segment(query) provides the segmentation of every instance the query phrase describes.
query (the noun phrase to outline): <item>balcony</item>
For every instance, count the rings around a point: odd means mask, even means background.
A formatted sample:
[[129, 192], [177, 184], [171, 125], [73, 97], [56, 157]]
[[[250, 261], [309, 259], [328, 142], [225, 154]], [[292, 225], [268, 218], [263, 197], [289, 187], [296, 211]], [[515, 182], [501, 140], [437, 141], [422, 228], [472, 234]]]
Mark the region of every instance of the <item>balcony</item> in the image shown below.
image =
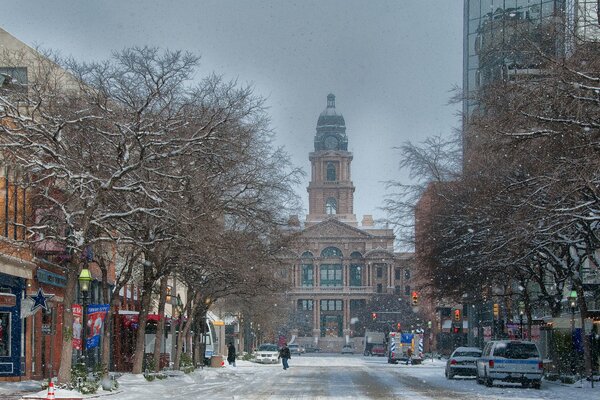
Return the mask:
[[291, 294], [310, 294], [314, 295], [327, 294], [348, 295], [357, 294], [357, 295], [364, 294], [370, 294], [374, 293], [373, 287], [369, 286], [331, 286], [327, 287], [297, 287], [293, 288], [288, 292]]

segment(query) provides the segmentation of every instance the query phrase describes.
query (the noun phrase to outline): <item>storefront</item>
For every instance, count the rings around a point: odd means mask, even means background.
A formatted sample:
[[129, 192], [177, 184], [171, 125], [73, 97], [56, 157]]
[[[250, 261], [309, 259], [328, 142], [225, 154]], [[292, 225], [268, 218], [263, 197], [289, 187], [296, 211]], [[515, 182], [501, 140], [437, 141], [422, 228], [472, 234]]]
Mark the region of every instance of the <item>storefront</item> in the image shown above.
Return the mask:
[[23, 293], [25, 286], [25, 279], [15, 276], [7, 275], [0, 272], [0, 380], [6, 378], [19, 377], [21, 374], [21, 362], [23, 354], [23, 329], [20, 310]]

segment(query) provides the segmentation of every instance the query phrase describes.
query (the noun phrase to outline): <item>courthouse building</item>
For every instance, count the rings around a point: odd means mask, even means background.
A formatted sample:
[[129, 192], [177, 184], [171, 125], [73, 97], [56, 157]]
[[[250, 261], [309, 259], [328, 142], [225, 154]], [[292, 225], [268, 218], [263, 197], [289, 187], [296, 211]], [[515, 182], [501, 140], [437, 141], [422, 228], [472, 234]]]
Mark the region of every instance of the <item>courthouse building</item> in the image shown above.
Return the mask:
[[344, 117], [335, 109], [335, 95], [328, 94], [326, 109], [319, 115], [314, 140], [314, 151], [309, 154], [311, 165], [311, 179], [307, 189], [309, 194], [309, 210], [293, 256], [288, 259], [292, 288], [289, 292], [296, 310], [293, 331], [301, 344], [318, 346], [325, 350], [335, 351], [340, 349], [348, 337], [358, 348], [364, 334], [364, 323], [361, 319], [370, 298], [376, 294], [392, 294], [409, 299], [411, 292], [411, 270], [413, 263], [413, 253], [398, 253], [394, 251], [395, 237], [392, 228], [376, 226], [371, 215], [365, 215], [359, 224], [355, 215], [353, 204], [355, 188], [351, 178], [352, 153], [348, 151], [348, 141]]

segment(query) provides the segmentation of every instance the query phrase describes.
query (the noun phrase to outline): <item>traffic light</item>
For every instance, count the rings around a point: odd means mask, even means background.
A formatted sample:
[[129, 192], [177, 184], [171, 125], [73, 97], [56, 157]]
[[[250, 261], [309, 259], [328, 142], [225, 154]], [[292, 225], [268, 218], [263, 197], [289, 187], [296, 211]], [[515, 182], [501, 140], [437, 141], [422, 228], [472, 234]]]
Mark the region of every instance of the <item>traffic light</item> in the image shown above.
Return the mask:
[[373, 312], [372, 315], [372, 319], [374, 322], [377, 318], [377, 313]]
[[493, 306], [493, 314], [495, 318], [498, 318], [500, 313], [499, 306], [499, 304], [498, 303], [494, 303]]
[[461, 313], [460, 309], [455, 309], [454, 312], [454, 321], [459, 322], [461, 321]]
[[413, 291], [412, 294], [412, 304], [413, 306], [417, 306], [418, 304], [418, 293], [415, 291]]
[[399, 321], [396, 325], [396, 329], [398, 333], [399, 332], [401, 331], [401, 324]]

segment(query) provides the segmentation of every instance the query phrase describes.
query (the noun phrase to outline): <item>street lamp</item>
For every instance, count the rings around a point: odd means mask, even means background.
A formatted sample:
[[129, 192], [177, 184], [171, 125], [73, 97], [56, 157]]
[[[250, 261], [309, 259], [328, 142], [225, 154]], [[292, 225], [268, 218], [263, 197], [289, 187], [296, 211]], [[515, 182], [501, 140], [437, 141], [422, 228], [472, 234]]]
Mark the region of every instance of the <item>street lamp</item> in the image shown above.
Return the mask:
[[569, 304], [571, 309], [572, 316], [571, 320], [571, 324], [572, 332], [574, 331], [574, 318], [575, 310], [577, 303], [577, 291], [573, 289], [568, 297]]
[[88, 363], [87, 359], [87, 306], [88, 294], [92, 277], [90, 272], [88, 268], [83, 268], [78, 278], [82, 295], [82, 340], [81, 338], [82, 346], [82, 356], [85, 364], [87, 368]]
[[[574, 346], [575, 340], [575, 320], [574, 318], [575, 314], [575, 310], [577, 302], [577, 291], [573, 289], [568, 297], [569, 304], [571, 309], [571, 340], [572, 346]], [[573, 357], [572, 360], [572, 367], [573, 373], [575, 370], [575, 357]]]
[[523, 317], [525, 310], [525, 303], [522, 301], [520, 301], [519, 304], [519, 311], [520, 331], [520, 339], [522, 340], [524, 336], [523, 333]]

